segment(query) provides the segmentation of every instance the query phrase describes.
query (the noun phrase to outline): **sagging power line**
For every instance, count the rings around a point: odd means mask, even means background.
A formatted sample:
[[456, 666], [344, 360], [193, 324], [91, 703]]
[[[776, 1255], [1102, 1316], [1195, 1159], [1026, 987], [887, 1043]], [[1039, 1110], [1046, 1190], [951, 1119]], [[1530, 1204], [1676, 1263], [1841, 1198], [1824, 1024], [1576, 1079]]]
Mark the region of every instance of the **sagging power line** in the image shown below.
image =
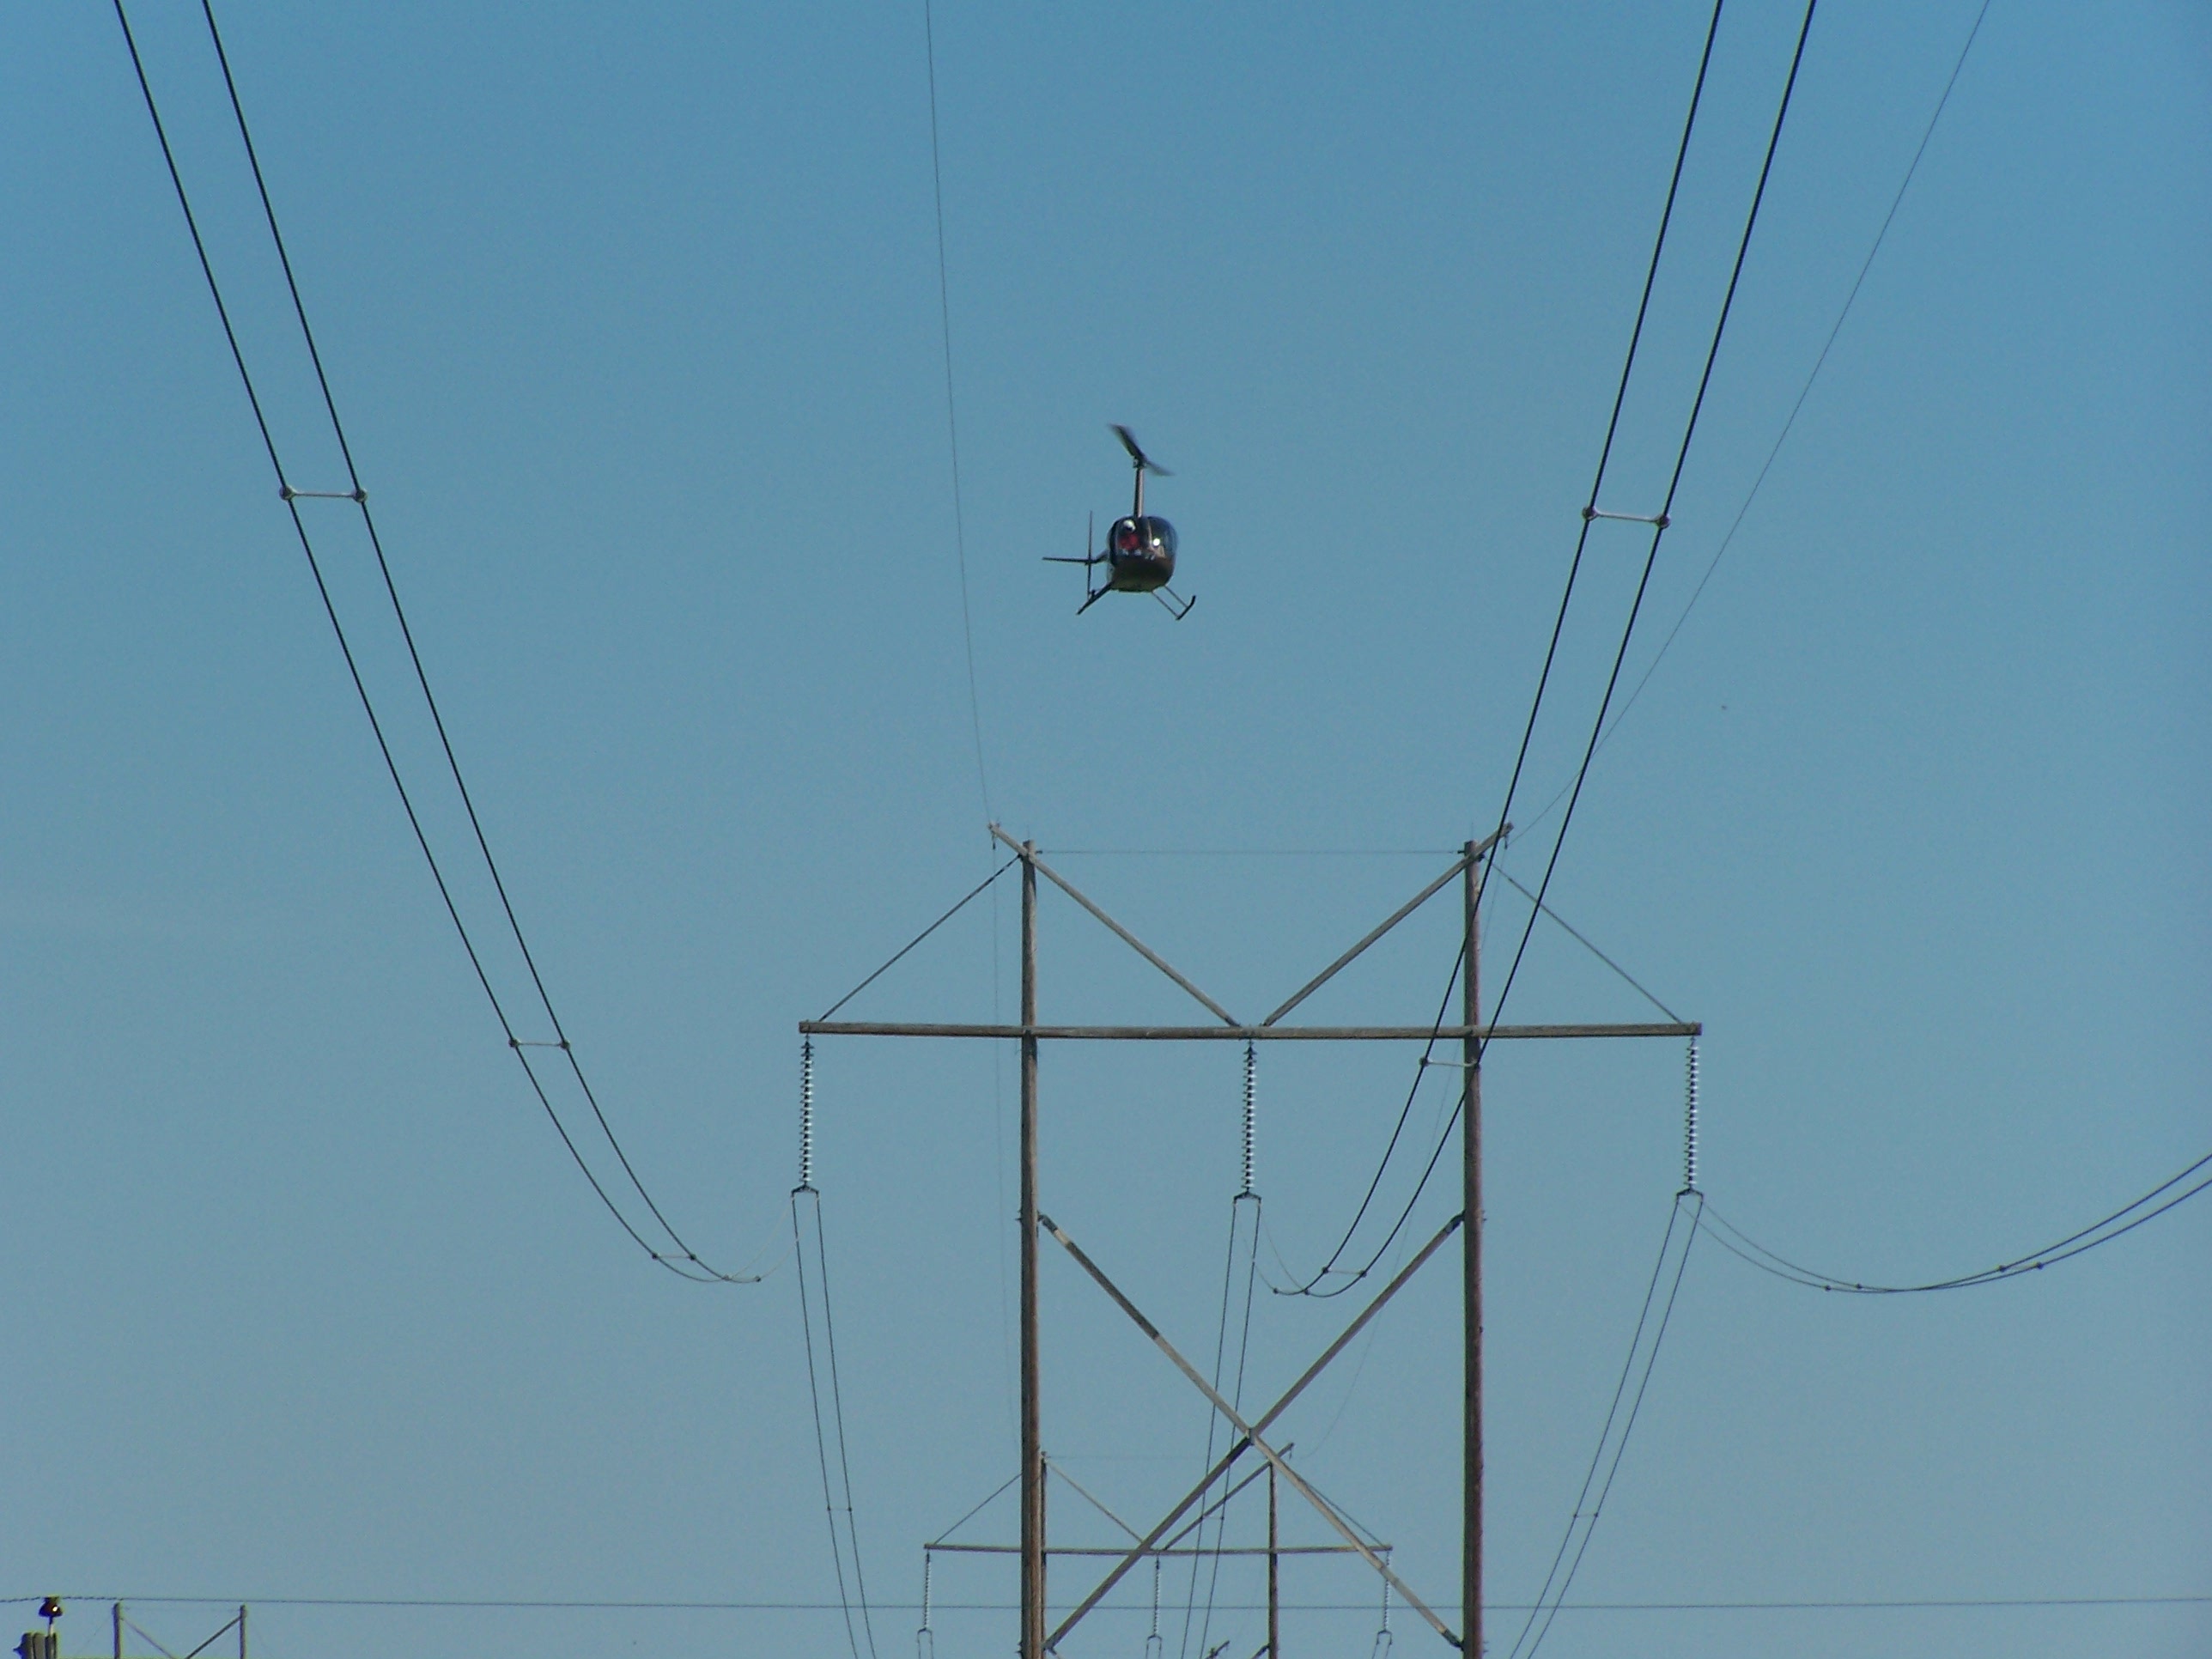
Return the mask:
[[[1502, 1019], [1540, 915], [1550, 914], [1546, 899], [1614, 696], [1704, 409], [1802, 66], [1818, 0], [1808, 0], [1726, 285], [1659, 509], [1651, 515], [1616, 513], [1600, 507], [1668, 239], [1692, 137], [1696, 131], [1725, 0], [1714, 0], [1630, 337], [1562, 594], [1494, 831], [1485, 848], [1504, 843], [1593, 528], [1601, 520], [1648, 526], [1651, 540], [1613, 659], [1612, 666], [1538, 884], [1529, 896], [1532, 907], [1490, 1012], [1492, 1022]], [[1425, 1049], [1384, 1153], [1352, 1222], [1321, 1271], [1286, 1293], [1320, 1296], [1359, 1229], [1397, 1150], [1422, 1079], [1434, 1062]], [[1346, 1282], [1355, 1282], [1378, 1264], [1408, 1222], [1460, 1121], [1462, 1108], [1455, 1106], [1409, 1198], [1372, 1257]], [[1440, 1006], [1447, 1009], [1467, 962], [1464, 949], [1452, 968]]]
[[1902, 1285], [1884, 1285], [1844, 1279], [1803, 1267], [1766, 1249], [1716, 1212], [1707, 1210], [1698, 1224], [1716, 1243], [1755, 1268], [1792, 1283], [1825, 1291], [1875, 1296], [1913, 1295], [1971, 1288], [2037, 1272], [2111, 1243], [2212, 1188], [2211, 1174], [2171, 1197], [2165, 1196], [2212, 1165], [2210, 1152], [2142, 1195], [2084, 1228], [2021, 1257], [1978, 1271], [1946, 1279]]
[[[552, 1000], [490, 844], [409, 622], [314, 334], [211, 4], [202, 0], [201, 10], [298, 328], [348, 480], [343, 492], [297, 489], [285, 468], [265, 405], [245, 354], [125, 5], [114, 0], [114, 9], [173, 187], [276, 483], [358, 700], [441, 901], [511, 1051], [565, 1150], [599, 1201], [623, 1231], [654, 1263], [681, 1277], [700, 1283], [757, 1283], [762, 1273], [720, 1268], [701, 1255], [671, 1223], [617, 1136]], [[494, 981], [428, 831], [337, 607], [322, 558], [299, 503], [319, 499], [349, 502], [358, 514], [410, 667], [480, 860], [551, 1036], [546, 1040], [526, 1037]], [[595, 1170], [557, 1109], [532, 1050], [556, 1050], [647, 1219], [633, 1218]]]

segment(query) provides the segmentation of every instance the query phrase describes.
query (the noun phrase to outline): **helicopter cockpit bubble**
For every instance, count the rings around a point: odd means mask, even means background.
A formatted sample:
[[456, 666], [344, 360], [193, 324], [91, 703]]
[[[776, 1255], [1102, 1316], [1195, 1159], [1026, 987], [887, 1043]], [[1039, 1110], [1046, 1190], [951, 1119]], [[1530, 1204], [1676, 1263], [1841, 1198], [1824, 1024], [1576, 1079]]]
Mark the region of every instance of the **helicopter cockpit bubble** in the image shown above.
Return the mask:
[[1109, 532], [1107, 559], [1109, 566], [1109, 585], [1119, 592], [1147, 592], [1166, 584], [1173, 577], [1177, 539], [1172, 526], [1164, 519], [1146, 514], [1117, 519]]

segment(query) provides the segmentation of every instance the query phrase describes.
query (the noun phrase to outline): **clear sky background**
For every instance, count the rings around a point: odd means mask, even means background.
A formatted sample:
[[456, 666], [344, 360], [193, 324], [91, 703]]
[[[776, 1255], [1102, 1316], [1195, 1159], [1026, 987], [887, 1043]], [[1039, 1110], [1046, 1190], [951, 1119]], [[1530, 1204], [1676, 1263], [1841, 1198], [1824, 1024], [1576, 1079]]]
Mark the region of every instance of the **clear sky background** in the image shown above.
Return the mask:
[[[1068, 852], [1065, 872], [1247, 1017], [1272, 1007], [1496, 814], [1572, 546], [1695, 64], [1703, 7], [1017, 7], [942, 1], [935, 15], [949, 279], [981, 763], [972, 740], [947, 433], [920, 5], [230, 4], [226, 40], [356, 456], [448, 724], [540, 965], [639, 1171], [678, 1226], [717, 1258], [775, 1258], [796, 1175], [797, 1021], [819, 1012], [989, 869], [986, 817]], [[834, 1602], [798, 1300], [788, 1267], [756, 1287], [699, 1289], [647, 1261], [592, 1199], [504, 1051], [383, 772], [258, 447], [117, 31], [103, 6], [0, 11], [0, 1595]], [[1886, 242], [1786, 444], [1705, 592], [1601, 754], [1552, 890], [1557, 908], [1673, 1007], [1706, 1024], [1703, 1187], [1765, 1243], [1850, 1278], [1910, 1280], [1988, 1267], [2088, 1223], [2212, 1149], [2212, 25], [2200, 8], [1996, 0]], [[1858, 1300], [1759, 1276], [1701, 1240], [1576, 1601], [1741, 1601], [2212, 1595], [2212, 1200], [2046, 1273], [1967, 1293]], [[1012, 1474], [1012, 1066], [957, 1045], [827, 1045], [818, 1058], [820, 1184], [878, 1645], [908, 1651], [921, 1546]], [[1496, 1050], [1487, 1071], [1491, 1598], [1531, 1599], [1562, 1528], [1680, 1183], [1682, 1052], [1675, 1042]], [[1789, 415], [1918, 144], [1978, 8], [1829, 0], [1805, 70], [1627, 673], [1633, 684], [1705, 572]], [[1188, 1348], [1210, 1352], [1237, 1178], [1238, 1054], [1048, 1051], [1044, 1200]], [[1455, 1599], [1457, 1288], [1446, 1266], [1285, 1420], [1302, 1464], [1396, 1550], [1415, 1586]], [[1797, 23], [1795, 8], [1741, 4], [1723, 30], [1607, 506], [1648, 512], [1662, 488]], [[1567, 1612], [1545, 1650], [1656, 1656], [2201, 1655], [2212, 1605], [1795, 1612]], [[133, 20], [295, 483], [341, 484], [195, 8], [144, 0]], [[1206, 1439], [1199, 1402], [1057, 1257], [1045, 1261], [1047, 1443], [1123, 1513], [1155, 1511], [1194, 1480]], [[834, 1611], [479, 1613], [256, 1607], [270, 1658], [846, 1650]], [[1348, 1221], [1412, 1077], [1398, 1052], [1261, 1054], [1258, 1187], [1283, 1258], [1310, 1270]], [[1200, 604], [1176, 626], [1138, 599], [1075, 617], [1085, 514], [1124, 500], [1127, 422], [1174, 470], [1156, 489]], [[1516, 814], [1524, 827], [1572, 775], [1645, 544], [1601, 526]], [[856, 1013], [988, 1018], [1013, 1011], [1011, 878], [853, 1006]], [[336, 600], [458, 872], [465, 829], [343, 503], [318, 503]], [[1048, 1018], [1179, 1015], [1176, 994], [1048, 894], [1041, 926]], [[1315, 1018], [1425, 1021], [1451, 965], [1449, 900], [1311, 1007]], [[1537, 933], [1510, 1017], [1628, 1019], [1647, 1006], [1564, 934]], [[1371, 1579], [1344, 1564], [1297, 1565], [1292, 1653], [1366, 1651]], [[1251, 1388], [1271, 1398], [1351, 1310], [1263, 1295]], [[1001, 1653], [1006, 1612], [941, 1610], [938, 1652]], [[1142, 1581], [1066, 1652], [1136, 1656]], [[944, 1602], [1003, 1605], [1009, 1560], [946, 1565]], [[144, 1601], [136, 1616], [173, 1649], [222, 1613]], [[1493, 975], [1527, 911], [1501, 889], [1487, 916]], [[1410, 1116], [1424, 1158], [1447, 1109], [1433, 1076]], [[70, 1652], [105, 1651], [105, 1608], [79, 1603]], [[1556, 810], [1503, 866], [1533, 885]], [[1256, 1614], [1214, 1616], [1231, 1659], [1258, 1644]], [[1064, 1492], [1054, 1519], [1070, 1541], [1107, 1541]], [[1012, 1540], [1005, 1498], [962, 1535]], [[1224, 1571], [1219, 1600], [1249, 1607], [1257, 1575]], [[1409, 1241], [1449, 1216], [1453, 1194], [1417, 1206]], [[1401, 1652], [1443, 1651], [1401, 1609]]]

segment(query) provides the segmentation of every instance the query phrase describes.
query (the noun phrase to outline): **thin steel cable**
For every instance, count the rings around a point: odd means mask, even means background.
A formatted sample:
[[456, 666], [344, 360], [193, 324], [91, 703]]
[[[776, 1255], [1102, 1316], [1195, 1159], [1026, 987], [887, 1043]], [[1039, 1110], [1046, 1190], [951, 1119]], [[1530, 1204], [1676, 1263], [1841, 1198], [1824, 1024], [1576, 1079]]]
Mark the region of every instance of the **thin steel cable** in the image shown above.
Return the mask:
[[[1701, 101], [1725, 0], [1715, 0], [1636, 315], [1586, 507], [1594, 510], [1601, 490], [1635, 362]], [[1503, 841], [1539, 716], [1594, 520], [1585, 512], [1529, 713], [1497, 822], [1495, 840]]]
[[1583, 1506], [1597, 1480], [1599, 1468], [1613, 1437], [1612, 1432], [1643, 1344], [1643, 1336], [1656, 1300], [1658, 1285], [1668, 1261], [1682, 1206], [1679, 1194], [1670, 1209], [1665, 1230], [1632, 1336], [1632, 1342], [1606, 1414], [1600, 1437], [1571, 1509], [1570, 1518], [1529, 1613], [1509, 1652], [1508, 1659], [1517, 1659], [1541, 1612], [1553, 1601], [1553, 1593], [1583, 1517]]
[[[1797, 79], [1818, 0], [1808, 0], [1757, 183], [1695, 394], [1671, 473], [1666, 496], [1652, 528], [1652, 539], [1601, 703], [1561, 823], [1547, 860], [1544, 875], [1534, 896], [1533, 908], [1490, 1015], [1493, 1024], [1502, 1018], [1505, 1005], [1515, 983], [1539, 915], [1548, 913], [1545, 901], [1599, 739], [1604, 729], [1606, 718], [1656, 562], [1705, 402], [1732, 307]], [[1464, 1090], [1443, 1131], [1419, 1180], [1388, 1237], [1362, 1273], [1371, 1269], [1381, 1260], [1412, 1215], [1462, 1115], [1466, 1096]], [[1509, 787], [1504, 811], [1510, 813], [1514, 787], [1517, 784], [1521, 767], [1517, 761], [1513, 779]], [[1488, 1038], [1477, 1042], [1475, 1061], [1478, 1066], [1488, 1046]], [[1319, 1276], [1297, 1293], [1317, 1295], [1331, 1294], [1314, 1291], [1311, 1285], [1319, 1283]], [[1453, 976], [1454, 982], [1464, 962], [1465, 946], [1463, 942]], [[1423, 1072], [1431, 1062], [1427, 1048], [1419, 1064]], [[1448, 981], [1444, 1005], [1448, 1006], [1451, 987]], [[1428, 1047], [1432, 1049], [1436, 1038], [1433, 1031]], [[1436, 1026], [1440, 1030], [1443, 1022], [1441, 1013]], [[1375, 1182], [1379, 1184], [1382, 1172], [1379, 1169]], [[1601, 461], [1599, 475], [1601, 481], [1604, 465]], [[1714, 23], [1717, 28], [1718, 9], [1717, 5]], [[1707, 50], [1710, 54], [1711, 37], [1709, 33]], [[1585, 518], [1585, 533], [1590, 520]], [[1524, 734], [1523, 756], [1528, 740]], [[1505, 816], [1502, 812], [1501, 834]], [[1540, 681], [1539, 702], [1542, 695]]]
[[2158, 1186], [2094, 1224], [2027, 1255], [1981, 1271], [1941, 1280], [1902, 1285], [1875, 1285], [1844, 1279], [1802, 1267], [1758, 1243], [1715, 1211], [1703, 1224], [1719, 1244], [1759, 1270], [1811, 1288], [1858, 1295], [1909, 1295], [1969, 1288], [2038, 1271], [2112, 1242], [2212, 1187], [2210, 1176], [2153, 1209], [2143, 1209], [2212, 1164], [2210, 1152]]
[[861, 1552], [857, 1534], [857, 1517], [852, 1487], [851, 1468], [842, 1400], [842, 1384], [834, 1327], [834, 1316], [820, 1197], [817, 1194], [813, 1204], [817, 1243], [817, 1255], [841, 1482], [842, 1486], [847, 1531], [853, 1559], [855, 1588], [860, 1604], [863, 1626], [872, 1659], [876, 1652]]
[[[1342, 1272], [1337, 1266], [1368, 1212], [1401, 1138], [1443, 1026], [1465, 961], [1465, 944], [1462, 940], [1423, 1054], [1416, 1066], [1413, 1082], [1376, 1170], [1352, 1219], [1323, 1266], [1300, 1284], [1280, 1286], [1267, 1280], [1273, 1294], [1326, 1299], [1343, 1293], [1372, 1270], [1402, 1228], [1413, 1206], [1409, 1203], [1380, 1250], [1336, 1288], [1325, 1291], [1316, 1289], [1325, 1279]], [[1433, 1169], [1436, 1158], [1432, 1156], [1429, 1168]]]
[[996, 867], [989, 875], [829, 1008], [819, 1018], [828, 1020], [949, 921], [1020, 860], [1018, 854]]
[[950, 1539], [951, 1535], [998, 1498], [1015, 1485], [1021, 1476], [1018, 1471], [933, 1539], [924, 1547], [928, 1549]]
[[987, 823], [996, 821], [990, 798], [980, 714], [980, 704], [964, 538], [964, 514], [949, 301], [949, 285], [932, 0], [923, 0], [933, 200], [951, 489], [963, 633], [975, 755], [979, 787]]
[[[836, 1603], [757, 1600], [594, 1600], [264, 1596], [181, 1596], [64, 1591], [63, 1601], [122, 1601], [159, 1606], [237, 1606], [376, 1610], [684, 1612], [838, 1612]], [[1984, 1597], [1669, 1601], [1590, 1601], [1561, 1603], [1562, 1611], [1646, 1613], [1872, 1611], [1917, 1611], [2194, 1606], [2212, 1605], [2212, 1593], [2181, 1595], [2051, 1597]], [[1353, 1603], [1282, 1603], [1287, 1612], [1366, 1612], [1375, 1605], [1370, 1601]], [[957, 1611], [1015, 1612], [1017, 1602], [937, 1602], [933, 1606]], [[41, 1594], [0, 1596], [0, 1605], [36, 1605]], [[1527, 1612], [1531, 1604], [1485, 1601], [1487, 1611]], [[1264, 1612], [1264, 1604], [1223, 1604], [1232, 1611]], [[919, 1603], [878, 1603], [880, 1607], [915, 1612]], [[1098, 1612], [1135, 1613], [1136, 1607], [1106, 1605]]]
[[[430, 683], [368, 502], [313, 333], [210, 0], [202, 0], [201, 8], [295, 312], [351, 487], [351, 499], [362, 520], [386, 596], [477, 848], [516, 945], [559, 1047], [604, 1136], [634, 1189], [682, 1257], [714, 1278], [726, 1278], [708, 1267], [670, 1223], [642, 1182], [607, 1119], [550, 999], [491, 848]], [[298, 520], [289, 482], [279, 468], [279, 487]]]
[[[1613, 1484], [1647, 1390], [1696, 1238], [1698, 1213], [1704, 1207], [1702, 1196], [1690, 1192], [1676, 1194], [1658, 1265], [1664, 1267], [1666, 1246], [1671, 1243], [1674, 1228], [1686, 1197], [1697, 1198], [1697, 1209], [1692, 1212], [1690, 1231], [1685, 1239], [1635, 1390], [1604, 1478], [1588, 1516], [1583, 1518], [1582, 1537], [1559, 1583], [1559, 1594], [1548, 1611], [1540, 1607], [1530, 1615], [1530, 1624], [1536, 1624], [1535, 1632], [1524, 1650], [1518, 1638], [1508, 1659], [1533, 1659], [1549, 1630], [1587, 1552], [1603, 1508]], [[1635, 1340], [1640, 1341], [1644, 1327], [1650, 1312], [1650, 1290], [1647, 1290], [1645, 1306], [1639, 1316]], [[1609, 1433], [1620, 1396], [1617, 1388], [1613, 1407], [1608, 1413], [1606, 1431]], [[1636, 1352], [1632, 1343], [1628, 1364], [1632, 1367]], [[1528, 1636], [1528, 1625], [1524, 1625], [1522, 1637]], [[1658, 1275], [1656, 1269], [1652, 1285], [1656, 1288]], [[1575, 1522], [1570, 1521], [1570, 1537]], [[1577, 1498], [1577, 1510], [1583, 1499]], [[1628, 1370], [1624, 1367], [1624, 1383]]]
[[[1790, 435], [1827, 360], [1893, 225], [1954, 89], [1993, 0], [1983, 0], [1887, 212], [1820, 351], [1753, 481], [1687, 601], [1630, 694], [1614, 713], [1599, 744], [1601, 749], [1611, 738], [1645, 689], [1694, 609], [1735, 539]], [[1565, 787], [1528, 821], [1528, 829], [1542, 821], [1566, 794]]]
[[[1240, 1227], [1245, 1195], [1241, 1194], [1231, 1200], [1231, 1225], [1224, 1261], [1224, 1273], [1212, 1381], [1217, 1393], [1221, 1389], [1226, 1364], [1227, 1346]], [[1197, 1617], [1198, 1592], [1197, 1583], [1205, 1551], [1204, 1516], [1200, 1516], [1197, 1552], [1191, 1556], [1189, 1580], [1178, 1651], [1182, 1659], [1188, 1659], [1194, 1619]], [[1247, 1276], [1245, 1306], [1236, 1389], [1240, 1398], [1245, 1353], [1249, 1346], [1252, 1273], [1255, 1271], [1258, 1228], [1258, 1199], [1251, 1199], [1255, 1209]], [[1212, 1468], [1216, 1437], [1221, 1427], [1218, 1413], [1209, 1407], [1206, 1419], [1206, 1441], [1202, 1468]], [[1225, 1505], [1215, 1529], [1217, 1551], [1226, 1520]], [[1213, 1592], [1209, 1589], [1206, 1619], [1209, 1625]], [[1199, 1645], [1203, 1652], [1206, 1632], [1201, 1626]], [[1218, 1556], [1215, 1557], [1216, 1580], [1218, 1584]]]
[[1328, 1442], [1345, 1415], [1363, 1377], [1369, 1361], [1372, 1357], [1378, 1334], [1377, 1329], [1371, 1328], [1361, 1342], [1360, 1353], [1334, 1413], [1311, 1446], [1311, 1455], [1317, 1455]]
[[[1249, 1200], [1253, 1206], [1253, 1220], [1246, 1255], [1240, 1337], [1236, 1370], [1229, 1398], [1233, 1407], [1241, 1407], [1248, 1362], [1257, 1268], [1258, 1233], [1262, 1206], [1259, 1195], [1247, 1190], [1232, 1201], [1232, 1219], [1237, 1207]], [[1215, 1539], [1198, 1645], [1204, 1652], [1217, 1602], [1227, 1517], [1227, 1505], [1224, 1501], [1215, 1525]], [[1212, 1460], [1209, 1439], [1208, 1467]]]
[[832, 1546], [834, 1574], [852, 1659], [860, 1659], [860, 1636], [854, 1624], [851, 1598], [847, 1586], [844, 1561], [845, 1544], [837, 1527], [836, 1504], [823, 1413], [813, 1334], [811, 1297], [808, 1292], [802, 1230], [794, 1193], [792, 1217], [798, 1264], [797, 1274], [801, 1305], [803, 1334], [817, 1460], [824, 1496], [825, 1515]]
[[[1808, 0], [1735, 256], [1662, 503], [1651, 528], [1651, 540], [1600, 706], [1534, 899], [1535, 905], [1520, 939], [1493, 1007], [1493, 1019], [1502, 1017], [1552, 880], [1585, 783], [1650, 580], [1709, 390], [1796, 84], [1818, 3]], [[1477, 1060], [1487, 1047], [1486, 1039], [1478, 1045]]]
[[[1545, 698], [1593, 523], [1592, 513], [1601, 495], [1636, 362], [1644, 327], [1686, 164], [1687, 153], [1695, 131], [1725, 0], [1716, 0], [1711, 15], [1663, 204], [1623, 362], [1586, 506], [1566, 580], [1506, 790], [1500, 807], [1492, 844], [1502, 844]], [[1351, 1226], [1323, 1268], [1303, 1285], [1288, 1289], [1270, 1285], [1278, 1294], [1318, 1295], [1316, 1287], [1331, 1273], [1365, 1213], [1389, 1164], [1421, 1079], [1425, 1074], [1436, 1038], [1432, 1036], [1416, 1069], [1413, 1087], [1382, 1161]], [[1406, 1222], [1441, 1153], [1442, 1142], [1440, 1139], [1437, 1153], [1431, 1158], [1421, 1182], [1389, 1236], [1393, 1241]], [[1452, 990], [1464, 963], [1464, 945], [1444, 994], [1443, 1006], [1448, 1008]], [[1382, 1259], [1379, 1251], [1375, 1259], [1334, 1292], [1348, 1288]], [[1504, 1000], [1502, 994], [1493, 1009], [1493, 1019], [1499, 1016]], [[1441, 1011], [1436, 1026], [1441, 1027], [1444, 1019]], [[1509, 972], [1505, 988], [1510, 988], [1513, 975]], [[1556, 842], [1552, 858], [1555, 863], [1559, 850]], [[1458, 1113], [1455, 1109], [1452, 1121], [1456, 1123]], [[1527, 940], [1525, 933], [1522, 944], [1524, 951]], [[1644, 580], [1650, 579], [1648, 564]]]
[[624, 1231], [651, 1260], [684, 1278], [701, 1281], [755, 1282], [746, 1275], [716, 1273], [686, 1249], [684, 1260], [672, 1260], [647, 1240], [612, 1199], [579, 1150], [530, 1062], [460, 913], [442, 867], [433, 850], [338, 615], [318, 556], [286, 478], [276, 444], [239, 341], [132, 30], [123, 0], [113, 0], [114, 9], [168, 173], [229, 349], [320, 600], [385, 766], [451, 921], [507, 1041], [568, 1154], [599, 1200]]
[[1681, 1018], [1637, 980], [1602, 950], [1547, 904], [1538, 902], [1534, 894], [1506, 871], [1498, 867], [1498, 872], [1518, 891], [1537, 906], [1539, 909], [1669, 1019], [1681, 1024]]

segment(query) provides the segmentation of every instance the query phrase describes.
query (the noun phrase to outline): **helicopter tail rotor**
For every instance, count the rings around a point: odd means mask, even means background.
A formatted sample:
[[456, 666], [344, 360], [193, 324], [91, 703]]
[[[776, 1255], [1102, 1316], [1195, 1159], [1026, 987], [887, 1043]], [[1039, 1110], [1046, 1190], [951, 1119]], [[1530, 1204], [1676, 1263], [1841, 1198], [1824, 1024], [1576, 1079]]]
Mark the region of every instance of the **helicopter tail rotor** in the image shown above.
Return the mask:
[[1089, 588], [1088, 568], [1105, 561], [1105, 555], [1092, 550], [1095, 538], [1095, 509], [1086, 515], [1085, 555], [1079, 558], [1063, 556], [1042, 556], [1042, 562], [1076, 564], [1085, 568], [1086, 599], [1078, 611], [1079, 617], [1109, 589], [1109, 586], [1102, 586], [1094, 591]]

